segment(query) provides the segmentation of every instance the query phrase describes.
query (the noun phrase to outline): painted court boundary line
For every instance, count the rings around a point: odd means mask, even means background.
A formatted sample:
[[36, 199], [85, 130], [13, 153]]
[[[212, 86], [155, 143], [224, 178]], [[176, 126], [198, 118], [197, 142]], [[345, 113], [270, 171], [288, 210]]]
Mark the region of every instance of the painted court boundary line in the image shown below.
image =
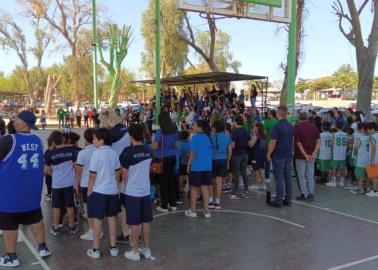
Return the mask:
[[[262, 214], [257, 213], [253, 212], [240, 211], [232, 210], [214, 210], [213, 212], [227, 213], [238, 214], [242, 214], [254, 216], [262, 217], [285, 223], [302, 229], [305, 229], [306, 227], [300, 224], [296, 223], [283, 219], [273, 216]], [[155, 218], [164, 216], [169, 215], [171, 215], [186, 212], [183, 210], [180, 211], [170, 212], [158, 214], [154, 216]]]
[[360, 264], [371, 261], [378, 259], [378, 255], [377, 255], [375, 256], [374, 256], [359, 260], [342, 265], [330, 268], [327, 269], [329, 270], [339, 270], [347, 268]]
[[[24, 242], [37, 260], [38, 262], [44, 270], [51, 270], [50, 268], [44, 260], [40, 257], [38, 253], [30, 242], [27, 238], [22, 231], [23, 230], [19, 230], [18, 232], [19, 234], [20, 240]], [[32, 263], [32, 265], [36, 265], [36, 263]]]
[[[322, 207], [308, 204], [294, 200], [292, 202], [296, 204], [308, 207], [317, 209], [331, 213], [332, 213], [347, 217], [362, 221], [377, 225], [378, 225], [378, 221], [371, 220], [355, 216], [341, 212], [327, 208]], [[250, 191], [252, 192], [263, 195], [265, 195], [265, 193], [264, 192], [254, 191]]]

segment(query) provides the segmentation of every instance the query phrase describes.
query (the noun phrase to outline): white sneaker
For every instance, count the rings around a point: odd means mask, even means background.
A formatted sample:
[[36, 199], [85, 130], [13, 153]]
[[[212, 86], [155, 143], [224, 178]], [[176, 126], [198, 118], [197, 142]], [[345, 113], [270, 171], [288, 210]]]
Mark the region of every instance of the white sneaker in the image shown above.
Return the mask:
[[190, 208], [189, 210], [185, 211], [185, 216], [195, 218], [197, 217], [197, 213], [192, 211]]
[[114, 247], [110, 248], [110, 256], [114, 257], [118, 256], [119, 252], [118, 248], [117, 247]]
[[157, 211], [163, 213], [167, 213], [169, 210], [165, 208], [163, 208], [160, 206], [159, 205], [156, 209]]
[[81, 241], [82, 240], [93, 241], [93, 231], [87, 231], [86, 233], [80, 236]]
[[253, 184], [247, 188], [250, 190], [259, 190], [260, 188], [261, 187], [257, 184]]
[[177, 211], [177, 207], [175, 207], [171, 206], [173, 207], [169, 206], [169, 208], [172, 212], [176, 212]]
[[0, 230], [0, 236], [4, 235], [3, 234], [3, 230]]
[[49, 249], [45, 248], [40, 250], [39, 249], [39, 254], [41, 258], [45, 258], [51, 255], [51, 251], [50, 253]]
[[340, 187], [344, 187], [345, 186], [344, 183], [344, 178], [341, 178], [338, 186]]
[[265, 184], [260, 184], [259, 187], [260, 190], [266, 190], [267, 189], [267, 185]]
[[134, 252], [136, 251], [132, 250], [128, 252], [123, 253], [125, 254], [123, 255], [128, 259], [136, 262], [139, 261], [140, 261], [140, 253], [138, 252]]
[[144, 249], [139, 249], [141, 255], [146, 259], [151, 260], [152, 258], [151, 250], [148, 248], [142, 248]]
[[102, 256], [101, 255], [99, 250], [94, 251], [93, 249], [88, 249], [87, 251], [87, 255], [92, 258], [94, 259], [98, 259]]
[[19, 260], [17, 259], [12, 260], [7, 254], [6, 256], [2, 257], [0, 257], [0, 266], [7, 267], [16, 267], [20, 265]]
[[370, 197], [378, 197], [378, 192], [376, 192], [373, 190], [371, 190], [371, 191], [365, 194], [366, 195]]
[[204, 217], [207, 218], [211, 218], [211, 213], [210, 212], [206, 213], [204, 211]]
[[326, 186], [331, 187], [336, 187], [336, 182], [332, 181], [327, 183], [326, 182]]

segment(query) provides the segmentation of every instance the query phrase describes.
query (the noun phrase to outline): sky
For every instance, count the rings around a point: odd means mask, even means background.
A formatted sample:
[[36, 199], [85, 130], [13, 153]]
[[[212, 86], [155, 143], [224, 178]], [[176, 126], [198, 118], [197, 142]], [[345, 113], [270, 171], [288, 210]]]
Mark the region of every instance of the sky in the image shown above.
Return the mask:
[[[242, 19], [230, 19], [217, 20], [217, 26], [231, 36], [230, 50], [233, 54], [235, 60], [239, 60], [242, 64], [240, 73], [269, 76], [270, 81], [278, 81], [283, 79], [283, 73], [280, 67], [286, 60], [288, 37], [286, 31], [278, 30], [280, 25], [276, 23]], [[331, 6], [333, 1], [329, 0], [306, 0], [308, 12], [305, 21], [305, 37], [303, 45], [303, 54], [297, 78], [311, 79], [332, 74], [339, 67], [343, 64], [351, 64], [356, 68], [355, 50], [342, 35], [339, 30], [337, 18], [332, 12]], [[141, 53], [144, 48], [144, 41], [140, 33], [142, 16], [143, 11], [147, 8], [148, 0], [97, 0], [98, 4], [108, 7], [105, 15], [119, 24], [132, 25], [134, 40], [124, 63], [126, 68], [138, 74], [138, 78], [142, 79], [144, 75], [140, 74]], [[0, 47], [0, 71], [9, 74], [19, 62], [15, 53]], [[20, 9], [16, 4], [16, 0], [0, 0], [0, 9], [16, 16]], [[46, 56], [43, 65], [48, 66], [57, 62], [62, 62], [64, 52], [51, 50]], [[189, 18], [197, 31], [207, 31], [207, 23], [195, 13], [191, 13]], [[32, 30], [28, 21], [24, 18], [16, 17], [17, 21], [26, 33], [28, 43], [32, 46]], [[370, 30], [372, 13], [366, 12], [361, 22], [365, 37]], [[378, 64], [375, 72], [378, 76]], [[34, 60], [30, 59], [32, 66]], [[356, 4], [362, 1], [356, 0]]]

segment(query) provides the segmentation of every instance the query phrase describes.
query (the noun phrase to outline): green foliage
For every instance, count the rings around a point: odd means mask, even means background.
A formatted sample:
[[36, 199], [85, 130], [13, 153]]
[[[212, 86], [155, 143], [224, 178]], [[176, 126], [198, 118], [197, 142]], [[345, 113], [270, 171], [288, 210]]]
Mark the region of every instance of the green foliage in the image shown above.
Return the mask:
[[[242, 63], [236, 60], [233, 60], [233, 55], [229, 49], [229, 45], [231, 41], [231, 36], [225, 32], [221, 30], [216, 30], [216, 38], [214, 50], [214, 61], [219, 70], [220, 71], [225, 72], [230, 67], [234, 72], [238, 73]], [[198, 45], [205, 53], [206, 55], [210, 55], [210, 46], [211, 40], [209, 32], [201, 32], [196, 34], [195, 38]], [[205, 63], [204, 59], [198, 54], [198, 59], [201, 64]]]
[[[119, 92], [121, 94], [125, 94], [129, 96], [132, 94], [136, 94], [136, 93], [140, 92], [140, 87], [131, 82], [135, 80], [135, 74], [130, 71], [126, 69], [122, 69], [120, 73], [120, 77], [122, 82], [122, 85]], [[101, 93], [100, 95], [102, 99], [106, 99], [106, 97], [108, 97], [111, 92], [111, 88], [113, 83], [113, 77], [109, 74], [108, 74], [105, 79], [102, 83], [101, 89]]]
[[[188, 46], [180, 36], [183, 35], [184, 19], [183, 12], [176, 10], [176, 0], [162, 0], [161, 3], [161, 77], [179, 76], [183, 73], [187, 62]], [[150, 0], [147, 10], [143, 13], [142, 22], [142, 28], [141, 32], [145, 42], [145, 50], [142, 55], [141, 71], [149, 78], [155, 78], [155, 1]]]
[[334, 72], [332, 76], [334, 81], [334, 87], [340, 89], [355, 89], [357, 88], [358, 76], [357, 72], [355, 72], [350, 64], [344, 64], [335, 72]]

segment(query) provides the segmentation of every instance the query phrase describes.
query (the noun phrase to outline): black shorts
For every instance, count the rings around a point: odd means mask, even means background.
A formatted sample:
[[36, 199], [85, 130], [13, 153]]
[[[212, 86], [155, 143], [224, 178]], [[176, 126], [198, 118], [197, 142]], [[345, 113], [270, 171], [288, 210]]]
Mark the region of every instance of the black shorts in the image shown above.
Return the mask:
[[265, 161], [264, 157], [260, 158], [256, 158], [252, 159], [252, 162], [251, 162], [253, 170], [261, 170], [265, 169]]
[[87, 197], [88, 188], [86, 187], [80, 187], [80, 192], [82, 200], [82, 202], [86, 204], [87, 203], [88, 195]]
[[10, 213], [0, 212], [0, 230], [17, 230], [20, 224], [21, 225], [30, 225], [38, 223], [43, 219], [41, 208], [25, 212], [15, 213]]
[[226, 177], [227, 175], [227, 160], [213, 160], [212, 167], [213, 178], [214, 177]]
[[89, 195], [88, 197], [87, 209], [88, 209], [88, 218], [104, 219], [104, 217], [113, 217], [117, 216], [120, 211], [118, 194], [114, 195], [107, 195], [94, 192]]
[[126, 196], [126, 220], [128, 225], [139, 225], [143, 223], [148, 223], [152, 221], [153, 220], [152, 205], [151, 197], [150, 195], [142, 197], [135, 197], [127, 195]]
[[75, 206], [74, 192], [74, 188], [72, 185], [71, 187], [61, 188], [55, 189], [54, 187], [52, 190], [52, 207], [54, 208], [73, 207]]
[[190, 185], [198, 187], [203, 186], [210, 186], [213, 184], [212, 173], [211, 171], [191, 171], [189, 177], [189, 181]]
[[187, 165], [181, 164], [180, 163], [179, 170], [179, 174], [180, 176], [184, 176], [188, 175], [187, 170]]
[[126, 195], [122, 193], [120, 193], [119, 199], [119, 203], [121, 207], [126, 208]]

